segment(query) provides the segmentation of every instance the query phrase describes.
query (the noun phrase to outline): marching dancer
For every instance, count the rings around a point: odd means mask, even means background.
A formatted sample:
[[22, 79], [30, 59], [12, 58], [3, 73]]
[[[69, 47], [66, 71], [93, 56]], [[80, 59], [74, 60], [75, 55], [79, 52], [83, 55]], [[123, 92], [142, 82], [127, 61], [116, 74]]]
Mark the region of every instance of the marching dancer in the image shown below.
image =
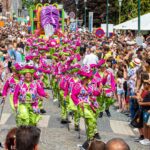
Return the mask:
[[22, 68], [19, 73], [24, 75], [24, 82], [20, 84], [17, 84], [15, 90], [13, 99], [14, 103], [15, 110], [17, 111], [16, 122], [18, 126], [23, 125], [31, 125], [36, 126], [41, 117], [39, 114], [38, 101], [38, 95], [44, 97], [48, 98], [48, 95], [40, 85], [35, 81], [34, 81], [32, 76], [35, 71], [35, 68], [32, 63], [31, 65], [29, 62], [29, 64], [25, 64]]

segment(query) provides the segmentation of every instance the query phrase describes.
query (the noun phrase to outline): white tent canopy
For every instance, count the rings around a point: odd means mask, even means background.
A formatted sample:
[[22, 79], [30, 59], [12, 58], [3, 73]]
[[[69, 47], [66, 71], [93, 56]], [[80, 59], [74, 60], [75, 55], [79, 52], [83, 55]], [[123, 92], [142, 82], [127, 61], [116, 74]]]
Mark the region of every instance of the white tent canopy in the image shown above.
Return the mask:
[[[138, 18], [133, 18], [135, 19], [130, 20], [115, 26], [114, 27], [115, 30], [138, 30]], [[146, 14], [141, 16], [141, 30], [146, 31], [150, 31], [150, 13]]]

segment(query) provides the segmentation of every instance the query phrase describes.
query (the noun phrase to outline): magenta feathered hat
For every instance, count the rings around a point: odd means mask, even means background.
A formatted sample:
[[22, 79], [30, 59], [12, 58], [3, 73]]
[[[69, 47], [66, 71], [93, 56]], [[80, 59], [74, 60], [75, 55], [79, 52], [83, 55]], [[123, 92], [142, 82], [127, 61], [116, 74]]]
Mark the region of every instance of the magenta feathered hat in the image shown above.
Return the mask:
[[90, 64], [91, 69], [96, 68], [97, 68], [97, 64]]
[[70, 45], [71, 49], [76, 50], [77, 49], [76, 45], [71, 45], [71, 47]]
[[81, 69], [81, 65], [77, 63], [73, 65], [70, 67], [73, 69]]
[[39, 42], [45, 43], [45, 40], [40, 38], [41, 39], [36, 40]]
[[20, 71], [22, 69], [23, 65], [22, 63], [16, 63], [10, 68], [15, 71]]
[[55, 48], [59, 48], [60, 46], [58, 43], [55, 47]]
[[50, 48], [53, 48], [57, 46], [57, 41], [54, 39], [50, 39], [47, 43]]
[[40, 79], [40, 78], [42, 75], [42, 73], [38, 71], [37, 70], [34, 74], [34, 78], [39, 79]]
[[83, 66], [82, 66], [78, 73], [79, 75], [84, 76], [90, 78], [93, 74], [92, 70], [91, 70], [90, 66], [86, 65], [85, 65]]
[[19, 73], [22, 74], [29, 73], [33, 73], [37, 70], [36, 69], [33, 62], [31, 61], [27, 63], [23, 63], [21, 66], [21, 70], [19, 70]]
[[33, 43], [32, 46], [33, 47], [38, 47], [38, 44], [37, 43]]
[[66, 44], [67, 44], [69, 40], [68, 39], [66, 36], [63, 40], [63, 43]]
[[77, 61], [80, 61], [81, 59], [81, 55], [80, 54], [76, 54]]
[[73, 64], [75, 65], [71, 65], [68, 70], [69, 73], [78, 73], [79, 69], [80, 71], [81, 65], [79, 64]]
[[81, 40], [79, 39], [77, 39], [76, 44], [76, 46], [81, 46]]
[[38, 48], [39, 52], [49, 51], [49, 50], [48, 46], [43, 45], [39, 45]]
[[105, 65], [106, 61], [105, 59], [101, 59], [101, 61], [100, 59], [97, 65], [98, 68], [104, 65]]
[[34, 51], [34, 52], [30, 54], [25, 57], [26, 61], [29, 61], [34, 59], [35, 58], [39, 57], [39, 55], [38, 51]]

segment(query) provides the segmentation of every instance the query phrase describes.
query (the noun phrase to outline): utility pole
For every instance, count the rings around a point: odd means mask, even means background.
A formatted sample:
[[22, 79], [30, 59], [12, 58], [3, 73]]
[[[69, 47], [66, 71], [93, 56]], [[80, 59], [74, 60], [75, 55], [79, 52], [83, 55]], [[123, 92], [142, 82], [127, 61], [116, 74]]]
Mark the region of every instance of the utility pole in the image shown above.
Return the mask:
[[140, 36], [141, 28], [141, 23], [140, 12], [141, 6], [141, 2], [142, 1], [138, 0], [138, 33]]
[[109, 9], [108, 11], [109, 7], [109, 0], [105, 0], [107, 1], [107, 2], [106, 6], [107, 4], [106, 9], [106, 36], [108, 39], [109, 36], [109, 32], [108, 34], [109, 30], [108, 26], [109, 14]]
[[122, 1], [124, 0], [118, 0], [119, 4], [119, 25], [121, 22], [121, 11]]
[[86, 8], [87, 10], [86, 6], [87, 0], [84, 0], [85, 10], [84, 9], [85, 13], [84, 16], [84, 20], [85, 30], [86, 28]]

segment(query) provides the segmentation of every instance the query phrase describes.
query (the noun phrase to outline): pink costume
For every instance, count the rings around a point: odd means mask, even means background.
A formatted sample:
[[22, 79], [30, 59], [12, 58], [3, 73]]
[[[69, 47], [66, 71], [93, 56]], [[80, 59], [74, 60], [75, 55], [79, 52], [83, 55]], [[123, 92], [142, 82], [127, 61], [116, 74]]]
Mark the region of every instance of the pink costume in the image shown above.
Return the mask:
[[47, 67], [47, 65], [46, 56], [40, 56], [39, 66], [42, 67], [40, 66]]
[[44, 97], [46, 96], [46, 94], [43, 88], [38, 84], [34, 81], [30, 82], [32, 83], [27, 83], [17, 84], [16, 88], [15, 89], [13, 100], [14, 100], [14, 104], [17, 105], [19, 104], [17, 103], [23, 103], [21, 104], [30, 103], [32, 104], [32, 108], [35, 109], [37, 109], [38, 105], [38, 95]]
[[107, 76], [105, 76], [102, 82], [104, 86], [108, 86], [110, 87], [106, 87], [105, 90], [106, 96], [111, 97], [112, 97], [113, 93], [114, 92], [116, 88], [116, 84], [115, 79], [112, 73], [107, 71], [106, 70]]
[[73, 77], [70, 77], [68, 81], [69, 86], [68, 87], [68, 92], [71, 93], [72, 93], [72, 89], [76, 82]]
[[12, 75], [6, 82], [3, 88], [2, 95], [3, 96], [7, 96], [8, 92], [9, 93], [9, 97], [10, 105], [12, 109], [13, 111], [14, 109], [13, 97], [15, 90], [17, 84], [22, 82], [23, 80], [22, 78], [20, 81], [17, 79], [15, 79]]
[[61, 76], [59, 85], [61, 90], [65, 91], [64, 92], [64, 96], [65, 98], [68, 94], [69, 87], [68, 82], [68, 81], [70, 77], [69, 75], [65, 75]]
[[12, 75], [6, 82], [3, 88], [2, 95], [3, 96], [7, 96], [7, 93], [12, 94], [14, 94], [15, 89], [16, 85], [19, 81], [20, 80], [15, 79]]
[[77, 105], [81, 102], [79, 101], [84, 101], [86, 103], [90, 103], [89, 98], [89, 96], [88, 89], [87, 89], [84, 87], [83, 86], [81, 83], [82, 82], [79, 82], [75, 83], [75, 84], [72, 89], [71, 97], [75, 105]]
[[97, 86], [101, 86], [99, 85], [101, 84], [103, 79], [102, 75], [98, 72], [97, 71], [94, 75], [94, 76], [91, 82], [94, 83], [98, 84], [97, 85]]

